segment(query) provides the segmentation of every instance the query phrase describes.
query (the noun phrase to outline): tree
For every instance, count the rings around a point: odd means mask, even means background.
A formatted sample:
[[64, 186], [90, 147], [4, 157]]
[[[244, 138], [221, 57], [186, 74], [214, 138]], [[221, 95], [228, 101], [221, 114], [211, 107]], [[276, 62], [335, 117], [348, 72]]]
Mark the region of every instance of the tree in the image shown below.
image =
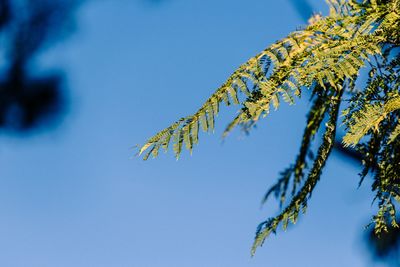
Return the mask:
[[[161, 147], [166, 151], [172, 142], [175, 155], [178, 159], [184, 145], [191, 152], [198, 139], [200, 128], [205, 132], [212, 131], [221, 103], [240, 105], [239, 113], [226, 128], [223, 134], [224, 138], [234, 127], [239, 126], [245, 131], [250, 131], [259, 119], [268, 115], [271, 108], [278, 109], [282, 101], [292, 104], [307, 91], [311, 92], [312, 106], [308, 113], [299, 153], [294, 162], [282, 172], [278, 180], [265, 194], [264, 202], [273, 194], [284, 208], [275, 216], [263, 222], [258, 226], [252, 249], [252, 254], [280, 224], [284, 230], [290, 222], [295, 224], [300, 214], [306, 211], [308, 201], [321, 176], [322, 171], [335, 143], [336, 133], [342, 119], [346, 133], [342, 140], [344, 148], [353, 150], [362, 156], [363, 169], [360, 174], [360, 184], [369, 173], [374, 179], [372, 187], [378, 207], [378, 211], [371, 221], [376, 235], [388, 231], [389, 226], [397, 228], [395, 204], [400, 201], [400, 56], [399, 52], [400, 40], [400, 0], [329, 0], [330, 12], [328, 16], [315, 15], [310, 19], [307, 27], [296, 31], [256, 55], [238, 68], [193, 115], [182, 118], [152, 137], [140, 148], [139, 153], [146, 161], [151, 155], [156, 158]], [[361, 78], [363, 72], [369, 73], [366, 81]], [[314, 140], [317, 136], [321, 136], [318, 142]], [[339, 117], [342, 104], [344, 109]]]
[[0, 0], [0, 38], [2, 38], [2, 50], [4, 54], [0, 68], [0, 128], [20, 132], [28, 132], [43, 126], [48, 126], [59, 120], [64, 110], [63, 105], [65, 101], [62, 91], [64, 78], [60, 71], [48, 69], [48, 73], [35, 73], [32, 69], [31, 65], [40, 54], [44, 50], [63, 37], [70, 31], [73, 11], [78, 4], [79, 0], [70, 1], [56, 0], [39, 0], [22, 1]]

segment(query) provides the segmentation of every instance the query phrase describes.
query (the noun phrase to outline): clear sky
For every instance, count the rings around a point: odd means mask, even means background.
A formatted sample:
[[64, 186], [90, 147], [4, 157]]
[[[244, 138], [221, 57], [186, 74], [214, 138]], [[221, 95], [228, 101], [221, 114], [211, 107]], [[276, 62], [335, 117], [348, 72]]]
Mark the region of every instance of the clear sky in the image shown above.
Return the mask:
[[[226, 108], [217, 121], [217, 129], [214, 135], [202, 134], [192, 156], [185, 152], [177, 162], [171, 153], [161, 155], [158, 159], [145, 162], [133, 156], [135, 152], [131, 148], [175, 120], [194, 111], [229, 75], [235, 68], [259, 51], [305, 22], [289, 0], [168, 0], [160, 1], [98, 0], [83, 4], [76, 14], [77, 30], [73, 36], [38, 58], [34, 69], [57, 67], [66, 71], [68, 84], [69, 110], [62, 124], [56, 129], [24, 138], [2, 134], [0, 145], [0, 267], [101, 267], [105, 266], [138, 267], [251, 267], [266, 266], [277, 267], [302, 266], [306, 267], [373, 266], [367, 253], [363, 229], [372, 215], [370, 185], [368, 181], [358, 190], [357, 166], [334, 154], [329, 161], [319, 184], [311, 199], [307, 214], [294, 226], [272, 238], [251, 259], [250, 250], [257, 224], [279, 211], [273, 201], [260, 209], [260, 199], [277, 176], [296, 157], [305, 120], [305, 112], [309, 105], [305, 100], [293, 106], [285, 105], [266, 119], [247, 137], [236, 131], [223, 144], [220, 137], [222, 129], [235, 114], [235, 108]], [[327, 12], [323, 0], [309, 1], [313, 10]]]

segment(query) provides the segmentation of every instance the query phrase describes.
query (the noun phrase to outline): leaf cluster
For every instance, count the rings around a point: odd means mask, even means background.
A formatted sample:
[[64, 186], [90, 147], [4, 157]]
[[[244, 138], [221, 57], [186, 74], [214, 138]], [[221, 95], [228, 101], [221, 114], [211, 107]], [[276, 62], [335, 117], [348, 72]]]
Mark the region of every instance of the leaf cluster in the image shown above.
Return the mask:
[[[308, 113], [299, 153], [293, 164], [283, 171], [280, 178], [266, 193], [264, 202], [272, 195], [279, 199], [282, 209], [275, 217], [268, 219], [259, 225], [252, 249], [252, 255], [258, 246], [262, 245], [270, 233], [274, 233], [280, 224], [285, 230], [289, 223], [295, 223], [298, 219], [299, 214], [306, 211], [308, 201], [321, 176], [323, 168], [335, 144], [336, 134], [340, 119], [343, 118], [346, 134], [343, 139], [344, 146], [352, 147], [363, 155], [364, 168], [361, 174], [361, 181], [369, 173], [373, 173], [374, 179], [373, 189], [378, 200], [379, 210], [373, 221], [377, 233], [384, 231], [389, 220], [392, 225], [396, 225], [394, 201], [400, 201], [400, 104], [399, 77], [400, 59], [398, 47], [400, 43], [400, 0], [369, 0], [359, 1], [329, 0], [330, 13], [327, 17], [316, 16], [311, 19], [308, 26], [292, 33], [268, 47], [239, 67], [206, 101], [194, 114], [182, 118], [149, 139], [141, 148], [139, 153], [146, 160], [150, 156], [157, 157], [160, 147], [167, 151], [171, 142], [176, 158], [180, 155], [184, 146], [191, 152], [194, 146], [198, 143], [200, 131], [208, 132], [214, 130], [215, 119], [219, 112], [221, 104], [239, 106], [237, 115], [228, 125], [222, 136], [225, 136], [238, 125], [248, 132], [263, 117], [267, 116], [271, 109], [278, 109], [282, 102], [292, 104], [307, 91], [311, 92], [312, 105]], [[369, 78], [360, 90], [356, 86], [359, 79], [360, 70], [369, 69]], [[341, 103], [347, 105], [342, 117], [339, 116]], [[317, 136], [320, 140], [316, 150], [313, 145]]]

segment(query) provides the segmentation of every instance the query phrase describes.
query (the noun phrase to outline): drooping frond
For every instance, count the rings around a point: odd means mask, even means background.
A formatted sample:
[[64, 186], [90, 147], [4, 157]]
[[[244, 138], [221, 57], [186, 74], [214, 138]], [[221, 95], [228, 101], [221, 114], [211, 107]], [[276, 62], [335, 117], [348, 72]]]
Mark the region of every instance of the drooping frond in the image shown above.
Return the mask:
[[295, 195], [297, 187], [303, 180], [305, 170], [308, 166], [307, 158], [311, 154], [312, 156], [311, 144], [313, 139], [318, 131], [327, 112], [329, 112], [329, 106], [330, 98], [327, 91], [322, 91], [323, 94], [314, 100], [314, 103], [308, 114], [306, 127], [304, 131], [299, 154], [296, 158], [295, 163], [283, 171], [280, 178], [267, 192], [263, 198], [262, 203], [266, 202], [269, 196], [273, 194], [279, 199], [281, 207], [283, 205], [286, 199], [289, 184], [291, 181], [292, 176], [293, 178], [292, 184], [291, 196]]
[[152, 154], [155, 158], [158, 154], [158, 150], [162, 147], [167, 150], [170, 143], [173, 142], [175, 155], [179, 158], [183, 144], [191, 151], [193, 147], [198, 141], [199, 128], [201, 128], [204, 132], [213, 131], [215, 122], [215, 118], [219, 112], [219, 107], [222, 102], [227, 105], [240, 103], [239, 92], [249, 96], [252, 88], [249, 84], [255, 81], [267, 71], [270, 65], [270, 60], [266, 58], [265, 54], [261, 53], [238, 68], [233, 74], [202, 106], [195, 114], [182, 118], [167, 128], [161, 131], [147, 141], [140, 149], [139, 154], [147, 151], [143, 158], [145, 160]]
[[327, 123], [321, 146], [320, 146], [312, 167], [304, 184], [300, 190], [292, 199], [289, 205], [277, 216], [259, 225], [253, 245], [252, 250], [252, 254], [254, 254], [257, 247], [263, 244], [263, 243], [270, 233], [275, 232], [277, 229], [278, 225], [282, 223], [282, 226], [285, 231], [290, 220], [295, 225], [300, 212], [304, 213], [307, 207], [307, 200], [311, 195], [321, 175], [322, 170], [333, 147], [335, 140], [338, 115], [343, 90], [341, 90], [331, 97], [330, 105], [329, 120]]

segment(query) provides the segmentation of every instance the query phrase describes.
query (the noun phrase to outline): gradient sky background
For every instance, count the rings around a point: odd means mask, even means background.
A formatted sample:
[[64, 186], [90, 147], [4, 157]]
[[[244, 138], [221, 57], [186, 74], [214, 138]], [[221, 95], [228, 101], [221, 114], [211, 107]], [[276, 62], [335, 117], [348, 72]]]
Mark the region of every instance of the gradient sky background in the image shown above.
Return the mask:
[[[302, 216], [297, 225], [269, 239], [253, 259], [249, 255], [257, 224], [278, 211], [273, 201], [260, 209], [260, 201], [264, 193], [276, 179], [279, 172], [294, 160], [298, 150], [309, 104], [305, 100], [293, 106], [284, 105], [265, 120], [248, 137], [236, 131], [222, 144], [220, 136], [223, 128], [235, 114], [235, 108], [226, 108], [218, 119], [216, 135], [203, 134], [191, 157], [185, 152], [177, 162], [171, 152], [147, 163], [133, 156], [135, 152], [131, 148], [178, 118], [191, 113], [242, 63], [259, 51], [305, 22], [289, 0], [276, 1], [266, 0], [163, 0], [155, 1], [101, 0], [87, 2], [76, 12], [77, 31], [65, 42], [59, 44], [38, 58], [34, 69], [38, 71], [47, 67], [56, 67], [65, 70], [68, 82], [69, 110], [62, 124], [57, 129], [25, 137], [2, 134], [0, 149], [0, 266], [13, 267], [122, 266], [147, 267], [279, 266], [333, 267], [340, 266], [377, 266], [368, 255], [363, 229], [373, 213], [369, 180], [357, 190], [359, 168], [334, 152], [312, 197], [306, 216]], [[315, 11], [328, 12], [323, 0], [308, 1]]]

